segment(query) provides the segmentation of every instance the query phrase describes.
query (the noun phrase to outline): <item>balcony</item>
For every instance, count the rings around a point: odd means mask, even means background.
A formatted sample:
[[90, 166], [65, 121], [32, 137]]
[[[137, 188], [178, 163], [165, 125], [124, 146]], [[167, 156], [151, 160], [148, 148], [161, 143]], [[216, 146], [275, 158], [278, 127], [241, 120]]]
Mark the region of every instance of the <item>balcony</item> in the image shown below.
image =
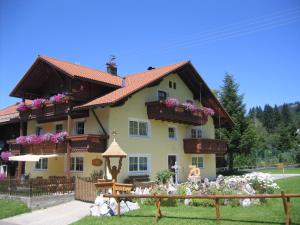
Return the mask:
[[181, 106], [177, 106], [173, 108], [167, 107], [164, 103], [159, 101], [154, 101], [156, 102], [146, 102], [148, 118], [151, 119], [166, 121], [178, 123], [180, 123], [192, 125], [202, 125], [206, 123], [207, 121], [207, 116], [206, 116], [201, 112], [192, 113], [192, 112], [185, 110], [185, 108]]
[[85, 134], [83, 135], [74, 135], [68, 136], [66, 140], [60, 143], [54, 144], [56, 143], [49, 142], [33, 145], [23, 145], [17, 144], [15, 139], [7, 142], [10, 144], [10, 149], [14, 155], [23, 154], [52, 154], [67, 153], [67, 143], [69, 140], [71, 148], [71, 152], [95, 152], [102, 153], [106, 150], [107, 142], [108, 137], [103, 135], [89, 134]]
[[[41, 108], [37, 109], [33, 109], [20, 112], [20, 120], [25, 121], [29, 119], [36, 119], [39, 123], [56, 121], [61, 120], [66, 120], [69, 110], [69, 104], [67, 103], [62, 103], [58, 104], [48, 104], [45, 106]], [[73, 118], [77, 118], [88, 117], [89, 115], [88, 109], [83, 111], [72, 111], [71, 113], [71, 117]]]
[[184, 152], [187, 154], [225, 154], [227, 150], [227, 145], [225, 141], [213, 139], [195, 138], [189, 138], [183, 140], [184, 144]]

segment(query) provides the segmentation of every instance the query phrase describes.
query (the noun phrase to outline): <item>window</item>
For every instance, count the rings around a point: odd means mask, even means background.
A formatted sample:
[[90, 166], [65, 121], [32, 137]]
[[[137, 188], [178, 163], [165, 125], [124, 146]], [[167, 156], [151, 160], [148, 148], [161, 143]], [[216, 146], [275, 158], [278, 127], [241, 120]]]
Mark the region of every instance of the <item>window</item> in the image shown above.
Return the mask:
[[196, 166], [198, 168], [204, 168], [204, 162], [203, 157], [192, 157], [192, 165]]
[[129, 135], [132, 136], [136, 136], [147, 137], [148, 135], [148, 122], [140, 121], [136, 121], [133, 120], [129, 121]]
[[176, 82], [173, 82], [173, 89], [176, 89]]
[[167, 99], [167, 93], [164, 91], [160, 91], [159, 89], [158, 94], [158, 100], [163, 100]]
[[129, 172], [139, 172], [143, 173], [144, 172], [148, 172], [148, 157], [146, 156], [130, 156], [129, 159]]
[[172, 88], [172, 81], [169, 81], [169, 88]]
[[36, 135], [40, 135], [43, 134], [43, 128], [41, 127], [36, 127]]
[[55, 132], [58, 133], [63, 131], [63, 124], [56, 124], [55, 128]]
[[192, 130], [191, 128], [191, 137], [194, 138], [201, 138], [202, 136], [202, 130], [201, 129], [197, 129], [193, 128]]
[[83, 170], [83, 157], [71, 157], [71, 171], [78, 172], [82, 172]]
[[35, 169], [42, 170], [47, 170], [48, 168], [48, 159], [46, 158], [42, 158], [41, 160], [40, 158], [38, 162], [36, 162], [35, 167]]
[[84, 121], [78, 121], [80, 122], [76, 122], [76, 126], [75, 129], [76, 127], [75, 133], [78, 134], [84, 134], [84, 124], [85, 126]]
[[168, 133], [169, 139], [174, 139], [172, 140], [176, 139], [176, 128], [174, 127], [169, 127], [168, 129]]

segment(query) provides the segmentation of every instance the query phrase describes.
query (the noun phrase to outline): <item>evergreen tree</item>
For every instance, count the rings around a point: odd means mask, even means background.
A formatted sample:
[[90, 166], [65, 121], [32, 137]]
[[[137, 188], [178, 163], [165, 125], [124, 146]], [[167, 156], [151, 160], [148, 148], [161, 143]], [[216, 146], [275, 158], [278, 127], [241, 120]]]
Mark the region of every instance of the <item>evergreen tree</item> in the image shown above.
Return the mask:
[[220, 100], [223, 105], [235, 123], [234, 127], [227, 129], [220, 129], [219, 132], [221, 132], [223, 139], [227, 140], [228, 146], [229, 169], [233, 169], [233, 160], [235, 154], [246, 154], [250, 152], [256, 144], [255, 142], [256, 140], [255, 135], [254, 126], [250, 126], [250, 120], [245, 117], [245, 105], [243, 102], [243, 95], [239, 94], [239, 85], [235, 81], [233, 76], [229, 74], [225, 74], [224, 83], [221, 88], [220, 95]]
[[281, 121], [281, 116], [277, 105], [275, 105], [273, 109], [273, 114], [275, 123], [275, 127], [277, 127]]
[[263, 124], [268, 131], [268, 132], [272, 132], [274, 129], [276, 124], [275, 123], [274, 113], [273, 109], [270, 105], [266, 104], [264, 108], [263, 115]]
[[292, 118], [289, 106], [288, 104], [283, 104], [281, 112], [281, 119], [284, 124], [284, 125], [288, 125], [292, 122]]

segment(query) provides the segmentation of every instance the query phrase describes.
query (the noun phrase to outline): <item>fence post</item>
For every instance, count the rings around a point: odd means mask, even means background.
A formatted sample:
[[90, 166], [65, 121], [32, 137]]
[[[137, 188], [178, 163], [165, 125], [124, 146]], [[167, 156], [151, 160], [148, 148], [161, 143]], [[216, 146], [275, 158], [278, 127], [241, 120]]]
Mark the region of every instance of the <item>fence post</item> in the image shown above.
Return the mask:
[[116, 198], [117, 202], [117, 213], [119, 217], [120, 215], [120, 198], [118, 197]]
[[220, 222], [220, 209], [219, 198], [216, 198], [215, 200], [216, 214], [216, 223], [219, 224]]
[[160, 198], [158, 198], [157, 199], [156, 194], [154, 194], [155, 204], [157, 208], [156, 218], [156, 222], [158, 222], [158, 220], [162, 217], [161, 208], [160, 210], [161, 202]]
[[290, 212], [290, 199], [288, 196], [286, 199], [284, 192], [285, 191], [281, 191], [282, 200], [283, 202], [284, 210], [286, 218], [285, 224], [288, 225], [291, 223]]

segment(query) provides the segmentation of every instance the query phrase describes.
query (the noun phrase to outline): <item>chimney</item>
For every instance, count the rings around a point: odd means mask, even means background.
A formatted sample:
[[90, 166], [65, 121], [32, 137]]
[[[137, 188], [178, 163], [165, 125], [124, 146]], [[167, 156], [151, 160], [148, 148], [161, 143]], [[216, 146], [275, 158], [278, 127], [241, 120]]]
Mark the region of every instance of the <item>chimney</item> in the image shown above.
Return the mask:
[[107, 72], [113, 75], [117, 75], [117, 66], [115, 60], [116, 62], [116, 57], [113, 55], [111, 55], [109, 60], [106, 64], [107, 68]]

